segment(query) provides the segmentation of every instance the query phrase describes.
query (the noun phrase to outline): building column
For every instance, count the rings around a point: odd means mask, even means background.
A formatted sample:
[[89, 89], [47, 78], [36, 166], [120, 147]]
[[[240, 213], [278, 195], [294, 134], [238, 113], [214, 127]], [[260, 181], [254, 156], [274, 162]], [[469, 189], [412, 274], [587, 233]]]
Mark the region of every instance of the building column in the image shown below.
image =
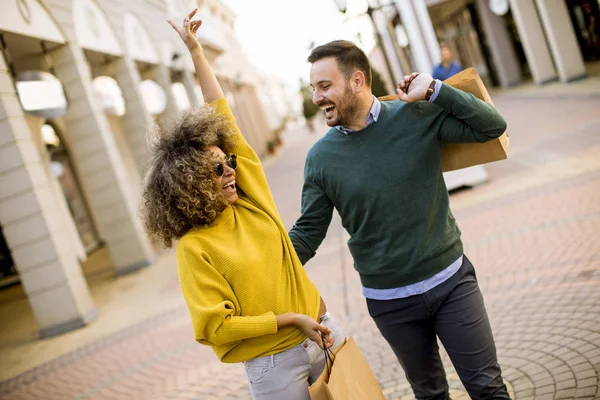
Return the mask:
[[584, 62], [578, 42], [574, 32], [572, 24], [565, 1], [547, 0], [536, 0], [540, 17], [543, 24], [560, 80], [564, 83], [572, 81], [586, 76], [586, 71]]
[[[154, 80], [162, 87], [165, 92], [167, 101], [165, 110], [160, 115], [160, 120], [164, 123], [168, 123], [178, 116], [179, 111], [172, 88], [173, 81], [172, 81], [169, 68], [162, 64], [158, 64], [154, 69]], [[191, 105], [193, 99], [188, 98]], [[144, 138], [146, 132], [144, 128]]]
[[433, 66], [425, 40], [422, 34], [418, 19], [413, 6], [411, 0], [396, 0], [396, 5], [403, 25], [406, 31], [408, 37], [417, 71], [431, 73]]
[[[388, 83], [388, 90], [390, 90], [389, 85], [393, 90], [389, 93], [394, 93], [397, 83], [400, 82], [404, 75], [403, 72], [392, 36], [394, 33], [389, 29], [388, 16], [383, 12], [374, 13], [374, 18], [377, 24], [377, 28], [381, 34], [384, 48], [389, 57], [390, 63], [393, 70], [393, 76], [390, 77], [391, 82]], [[387, 71], [380, 71], [386, 78], [388, 75]]]
[[429, 12], [424, 0], [412, 0], [414, 11], [419, 23], [430, 57], [433, 67], [441, 62], [440, 47]]
[[534, 0], [510, 0], [510, 5], [513, 17], [515, 21], [531, 73], [536, 84], [542, 84], [554, 80], [558, 77], [546, 39]]
[[270, 124], [263, 104], [260, 100], [256, 87], [253, 85], [248, 85], [246, 88], [248, 95], [248, 100], [254, 105], [254, 109], [252, 114], [256, 120], [259, 136], [263, 138], [266, 141], [275, 139], [275, 131]]
[[[65, 118], [66, 129], [63, 133], [67, 140], [78, 174], [88, 198], [91, 210], [98, 224], [98, 230], [110, 253], [117, 274], [124, 274], [151, 264], [155, 257], [151, 244], [137, 217], [138, 205], [136, 199], [140, 196], [129, 186], [126, 168], [106, 118], [96, 101], [91, 81], [91, 72], [82, 50], [73, 43], [60, 48], [53, 52], [56, 72], [64, 87], [70, 102]], [[126, 126], [126, 135], [137, 135], [137, 131], [129, 131]], [[128, 113], [133, 113], [131, 106], [128, 102]], [[124, 94], [128, 93], [129, 88], [125, 88]]]
[[190, 71], [185, 68], [182, 73], [182, 82], [184, 85], [188, 96], [192, 105], [192, 106], [200, 104], [204, 104], [204, 100], [200, 93], [195, 88], [197, 85], [199, 88], [199, 84], [196, 81], [195, 72]]
[[146, 139], [146, 130], [153, 122], [152, 117], [147, 110], [140, 89], [141, 77], [137, 67], [135, 61], [127, 56], [125, 56], [115, 62], [115, 77], [122, 91], [126, 106], [126, 111], [125, 115], [121, 117], [125, 134], [137, 166], [140, 173], [143, 173], [149, 160], [149, 151]]
[[57, 335], [89, 324], [98, 314], [77, 259], [77, 251], [71, 244], [68, 227], [61, 218], [60, 201], [54, 194], [43, 164], [22, 111], [3, 57], [0, 56], [0, 140], [0, 218], [5, 238], [10, 249], [31, 307], [39, 327], [41, 338]]
[[255, 151], [260, 156], [265, 155], [267, 148], [268, 142], [274, 139], [274, 136], [268, 127], [262, 106], [257, 97], [253, 86], [246, 84], [241, 87], [241, 93], [244, 103], [248, 105], [248, 114], [258, 145]]
[[238, 84], [234, 83], [232, 92], [235, 98], [236, 110], [238, 114], [236, 118], [244, 129], [242, 131], [247, 141], [257, 154], [261, 157], [265, 155], [266, 151], [266, 141], [263, 140], [252, 117], [251, 104], [246, 95], [244, 88], [245, 84]]
[[506, 87], [510, 87], [516, 85], [522, 81], [522, 73], [518, 63], [516, 54], [510, 40], [508, 33], [501, 17], [494, 14], [491, 10], [489, 4], [489, 0], [477, 0], [477, 9], [479, 17], [481, 20], [483, 29], [485, 33], [492, 60], [501, 86]]

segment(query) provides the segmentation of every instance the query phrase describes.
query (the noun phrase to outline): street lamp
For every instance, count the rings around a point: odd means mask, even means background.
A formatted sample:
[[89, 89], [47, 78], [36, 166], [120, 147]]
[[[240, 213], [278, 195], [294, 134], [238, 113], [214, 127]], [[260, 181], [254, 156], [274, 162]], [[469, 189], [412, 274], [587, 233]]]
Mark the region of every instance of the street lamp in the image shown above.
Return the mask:
[[[394, 75], [389, 56], [386, 50], [383, 42], [383, 38], [378, 28], [373, 15], [375, 11], [377, 11], [385, 7], [394, 5], [392, 3], [380, 5], [378, 1], [376, 3], [372, 0], [367, 0], [367, 9], [363, 15], [367, 14], [371, 22], [374, 30], [376, 34], [376, 42], [382, 53], [390, 79], [394, 80]], [[340, 12], [345, 14], [347, 10], [347, 0], [334, 0]]]

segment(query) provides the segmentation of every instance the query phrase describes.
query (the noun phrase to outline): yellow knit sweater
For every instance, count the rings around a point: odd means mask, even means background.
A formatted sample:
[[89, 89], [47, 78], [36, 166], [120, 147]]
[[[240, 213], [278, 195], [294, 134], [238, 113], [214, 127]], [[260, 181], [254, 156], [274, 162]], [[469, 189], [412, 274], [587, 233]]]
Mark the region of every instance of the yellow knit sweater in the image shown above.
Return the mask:
[[211, 226], [192, 229], [179, 240], [177, 247], [177, 259], [180, 284], [191, 316], [196, 340], [202, 344], [210, 345], [222, 362], [234, 363], [281, 352], [302, 342], [307, 337], [294, 326], [277, 331], [276, 315], [288, 312], [305, 314], [317, 319], [320, 305], [320, 294], [307, 275], [295, 252], [272, 198], [260, 160], [244, 139], [225, 99], [221, 99], [211, 104], [215, 109], [229, 119], [236, 134], [236, 152], [238, 163], [236, 177], [239, 199], [233, 206], [227, 208]]

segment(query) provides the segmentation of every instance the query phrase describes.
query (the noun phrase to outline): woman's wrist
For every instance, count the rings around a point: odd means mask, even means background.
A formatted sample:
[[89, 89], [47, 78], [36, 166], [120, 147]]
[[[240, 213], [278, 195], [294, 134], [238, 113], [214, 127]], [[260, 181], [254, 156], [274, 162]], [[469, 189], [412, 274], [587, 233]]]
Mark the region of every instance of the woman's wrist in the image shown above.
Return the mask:
[[277, 329], [279, 330], [288, 327], [297, 325], [298, 319], [299, 314], [291, 312], [288, 313], [280, 314], [276, 316], [277, 324]]
[[192, 57], [197, 56], [203, 57], [204, 56], [202, 47], [199, 45], [196, 46], [188, 49]]

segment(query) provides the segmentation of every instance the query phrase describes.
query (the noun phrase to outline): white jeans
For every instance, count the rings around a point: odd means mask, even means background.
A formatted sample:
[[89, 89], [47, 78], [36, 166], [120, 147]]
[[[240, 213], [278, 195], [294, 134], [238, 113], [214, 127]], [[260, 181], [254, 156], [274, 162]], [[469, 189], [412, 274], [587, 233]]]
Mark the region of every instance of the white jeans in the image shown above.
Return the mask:
[[[251, 394], [254, 400], [310, 400], [308, 388], [321, 374], [325, 367], [325, 354], [318, 344], [307, 338], [303, 343], [288, 350], [270, 356], [260, 357], [244, 362]], [[338, 325], [327, 311], [322, 317], [321, 323], [331, 330], [330, 338], [336, 338], [332, 350], [338, 347], [345, 339]]]

